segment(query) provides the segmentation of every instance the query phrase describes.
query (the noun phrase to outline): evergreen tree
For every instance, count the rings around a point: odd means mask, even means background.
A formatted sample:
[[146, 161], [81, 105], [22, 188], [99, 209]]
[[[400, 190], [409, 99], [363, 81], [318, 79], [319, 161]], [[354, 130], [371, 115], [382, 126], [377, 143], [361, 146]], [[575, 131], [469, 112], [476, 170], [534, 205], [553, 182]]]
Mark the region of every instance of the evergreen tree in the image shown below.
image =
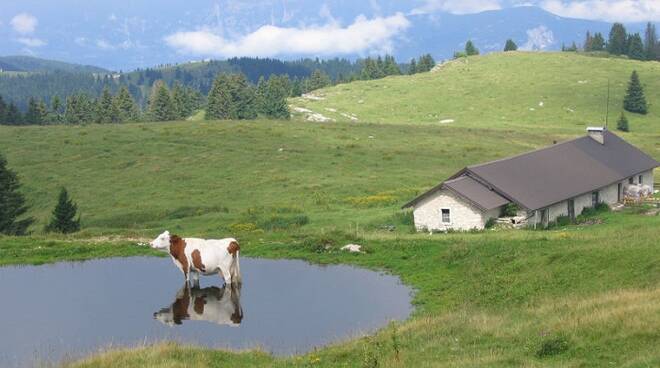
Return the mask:
[[12, 101], [8, 106], [7, 108], [6, 119], [6, 123], [9, 125], [21, 125], [23, 121], [22, 115], [16, 106]]
[[593, 37], [589, 31], [587, 31], [586, 34], [585, 41], [583, 45], [583, 50], [586, 52], [592, 51], [593, 39]]
[[28, 109], [25, 116], [24, 121], [27, 124], [43, 124], [45, 115], [46, 113], [43, 109], [43, 105], [33, 97], [30, 97], [28, 104]]
[[61, 123], [63, 118], [62, 115], [62, 103], [58, 95], [55, 95], [51, 100], [51, 110], [47, 115], [47, 120], [51, 123], [57, 123], [57, 124]]
[[25, 235], [28, 227], [35, 221], [31, 218], [25, 218], [19, 219], [27, 212], [28, 208], [25, 203], [25, 199], [22, 194], [18, 192], [20, 187], [20, 183], [15, 173], [7, 168], [7, 161], [0, 153], [0, 234], [11, 235]]
[[639, 60], [644, 60], [646, 57], [646, 55], [640, 34], [636, 33], [630, 36], [628, 44], [628, 52], [627, 54], [630, 59]]
[[622, 112], [617, 122], [617, 129], [624, 132], [628, 132], [629, 130], [629, 125], [628, 120], [624, 114], [623, 112]]
[[186, 119], [189, 115], [188, 115], [186, 99], [187, 99], [186, 93], [184, 89], [179, 82], [175, 82], [172, 89], [172, 100], [174, 116], [178, 120], [182, 120]]
[[645, 56], [646, 60], [656, 60], [658, 56], [658, 43], [655, 25], [649, 22], [647, 25], [645, 33], [644, 46]]
[[169, 90], [164, 82], [159, 80], [153, 84], [149, 108], [149, 112], [153, 121], [167, 121], [174, 120], [175, 116], [172, 101]]
[[0, 124], [7, 124], [7, 113], [8, 107], [4, 101], [4, 100], [0, 94]]
[[324, 72], [319, 69], [315, 69], [311, 76], [309, 80], [308, 87], [307, 91], [311, 91], [329, 86], [331, 83], [330, 77]]
[[431, 55], [430, 54], [426, 54], [426, 55], [421, 56], [418, 63], [416, 68], [418, 73], [427, 72], [431, 71], [435, 65], [435, 61]]
[[479, 51], [475, 46], [471, 40], [468, 40], [465, 46], [465, 52], [467, 56], [479, 55]]
[[119, 111], [114, 103], [113, 98], [107, 85], [103, 90], [101, 96], [97, 101], [96, 106], [96, 115], [94, 121], [99, 124], [114, 123], [120, 122]]
[[69, 196], [66, 189], [62, 188], [59, 195], [57, 204], [54, 210], [53, 210], [51, 222], [46, 226], [46, 231], [51, 232], [57, 232], [65, 234], [76, 232], [80, 230], [80, 215], [76, 219], [77, 211], [77, 206]]
[[302, 83], [298, 77], [295, 77], [292, 82], [290, 96], [293, 97], [297, 97], [301, 96], [303, 92]]
[[289, 81], [287, 76], [272, 76], [266, 81], [265, 79], [261, 78], [257, 87], [256, 98], [258, 113], [270, 118], [281, 119], [290, 119], [290, 112], [288, 107], [287, 98], [289, 94]]
[[384, 65], [384, 74], [388, 76], [397, 75], [401, 75], [401, 71], [394, 57], [395, 56], [387, 55], [385, 56]]
[[208, 120], [215, 119], [228, 119], [233, 120], [254, 119], [257, 115], [257, 110], [255, 104], [255, 93], [243, 74], [226, 75], [220, 74], [216, 79], [208, 98], [206, 114], [205, 118]]
[[409, 70], [408, 68], [408, 73], [409, 75], [413, 75], [417, 73], [417, 64], [416, 59], [413, 58], [410, 63]]
[[624, 99], [624, 110], [635, 113], [646, 114], [647, 112], [647, 104], [639, 77], [636, 71], [633, 71], [631, 76], [626, 95]]
[[605, 41], [603, 36], [600, 32], [596, 32], [598, 33], [595, 33], [591, 41], [590, 47], [590, 51], [604, 51], [605, 47]]
[[627, 53], [627, 48], [626, 50], [627, 42], [627, 35], [625, 27], [620, 23], [614, 23], [610, 31], [608, 45], [607, 45], [609, 53], [615, 55], [623, 55]]
[[504, 50], [505, 52], [512, 51], [516, 51], [518, 48], [517, 44], [511, 39], [508, 39], [506, 42]]
[[115, 97], [113, 103], [115, 107], [118, 112], [118, 117], [120, 122], [133, 121], [138, 121], [140, 112], [138, 107], [126, 86], [122, 86], [119, 92]]

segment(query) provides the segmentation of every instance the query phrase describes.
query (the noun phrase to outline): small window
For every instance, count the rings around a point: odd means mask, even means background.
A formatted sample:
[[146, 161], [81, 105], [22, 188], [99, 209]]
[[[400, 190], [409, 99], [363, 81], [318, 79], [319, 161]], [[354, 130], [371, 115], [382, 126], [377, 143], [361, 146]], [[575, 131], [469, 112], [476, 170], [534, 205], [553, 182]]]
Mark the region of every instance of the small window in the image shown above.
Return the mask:
[[593, 192], [592, 195], [592, 207], [596, 207], [600, 201], [599, 200], [599, 192]]
[[628, 182], [630, 183], [628, 184], [634, 184], [634, 178], [632, 177], [630, 177]]
[[639, 175], [638, 180], [639, 178], [639, 184], [642, 185], [643, 183], [643, 175]]
[[441, 209], [442, 224], [443, 223], [451, 223], [451, 220], [450, 209]]

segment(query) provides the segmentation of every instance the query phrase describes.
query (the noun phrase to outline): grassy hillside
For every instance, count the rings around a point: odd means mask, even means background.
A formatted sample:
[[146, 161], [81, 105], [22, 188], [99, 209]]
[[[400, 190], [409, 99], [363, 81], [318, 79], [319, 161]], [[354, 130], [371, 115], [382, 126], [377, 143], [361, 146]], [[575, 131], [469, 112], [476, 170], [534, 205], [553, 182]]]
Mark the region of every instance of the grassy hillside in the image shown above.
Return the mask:
[[323, 100], [300, 98], [292, 100], [292, 105], [309, 109], [338, 121], [352, 121], [347, 115], [353, 115], [363, 122], [438, 125], [443, 120], [455, 119], [454, 125], [468, 128], [527, 129], [537, 127], [567, 131], [580, 130], [588, 124], [598, 125], [604, 121], [608, 78], [611, 85], [610, 121], [614, 123], [621, 110], [622, 102], [631, 72], [637, 70], [646, 90], [652, 113], [648, 116], [631, 116], [632, 130], [657, 135], [660, 131], [660, 106], [655, 105], [660, 97], [660, 63], [593, 57], [572, 53], [535, 53], [513, 52], [466, 58], [452, 61], [437, 67], [434, 72], [411, 76], [389, 77], [378, 81], [355, 82], [321, 90], [314, 93]]
[[[445, 235], [411, 234], [410, 217], [400, 211], [401, 204], [465, 166], [518, 153], [584, 134], [584, 126], [598, 120], [605, 92], [591, 76], [596, 62], [618, 71], [622, 84], [633, 68], [639, 70], [652, 106], [647, 117], [630, 116], [633, 131], [622, 136], [660, 159], [660, 107], [655, 107], [660, 70], [652, 63], [589, 58], [571, 54], [513, 54], [473, 58], [445, 66], [435, 73], [343, 85], [318, 92], [325, 100], [292, 100], [293, 105], [330, 115], [329, 109], [357, 114], [359, 122], [313, 123], [304, 121], [204, 122], [196, 121], [108, 126], [0, 127], [0, 149], [20, 176], [36, 219], [36, 238], [28, 241], [0, 237], [0, 258], [39, 263], [60, 259], [148, 253], [125, 242], [92, 244], [87, 239], [104, 242], [106, 233], [127, 237], [153, 236], [166, 228], [179, 234], [211, 237], [236, 236], [241, 240], [244, 254], [253, 256], [299, 258], [321, 263], [346, 263], [394, 272], [415, 289], [416, 316], [373, 335], [291, 359], [276, 359], [261, 353], [236, 354], [166, 344], [150, 348], [99, 356], [80, 364], [85, 367], [200, 366], [423, 366], [622, 366], [637, 367], [658, 366], [660, 358], [654, 347], [660, 339], [660, 259], [657, 253], [660, 216], [647, 216], [645, 208], [598, 215], [603, 224], [574, 226], [552, 231], [504, 231]], [[82, 210], [83, 233], [57, 241], [40, 234], [62, 185], [66, 186]], [[366, 254], [345, 254], [337, 249], [350, 241], [365, 245]], [[454, 123], [438, 124], [443, 119], [455, 119]], [[623, 92], [613, 90], [614, 102]], [[568, 102], [574, 112], [562, 109]]]

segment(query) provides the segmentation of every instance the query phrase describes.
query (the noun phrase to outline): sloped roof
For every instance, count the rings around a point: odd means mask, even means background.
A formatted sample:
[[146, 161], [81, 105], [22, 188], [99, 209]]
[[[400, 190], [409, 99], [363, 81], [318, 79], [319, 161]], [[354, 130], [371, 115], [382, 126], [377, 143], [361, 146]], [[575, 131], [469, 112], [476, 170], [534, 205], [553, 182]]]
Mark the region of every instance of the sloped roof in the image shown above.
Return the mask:
[[510, 202], [510, 201], [500, 195], [474, 179], [468, 176], [462, 176], [458, 178], [444, 182], [444, 187], [455, 192], [484, 210], [488, 210], [500, 207]]
[[[513, 157], [468, 167], [452, 177], [472, 176], [497, 192], [500, 196], [517, 203], [530, 210], [540, 209], [573, 197], [598, 189], [659, 166], [657, 161], [611, 132], [604, 130], [604, 144], [599, 143], [590, 137], [586, 136]], [[413, 206], [423, 198], [438, 190], [440, 185], [407, 204], [406, 207]]]

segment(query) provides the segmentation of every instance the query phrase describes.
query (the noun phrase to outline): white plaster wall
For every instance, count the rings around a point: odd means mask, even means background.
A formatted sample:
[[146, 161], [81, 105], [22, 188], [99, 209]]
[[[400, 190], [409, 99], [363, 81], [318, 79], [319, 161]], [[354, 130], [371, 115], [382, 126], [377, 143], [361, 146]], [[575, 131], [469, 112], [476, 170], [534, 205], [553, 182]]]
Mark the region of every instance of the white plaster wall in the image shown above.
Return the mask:
[[[448, 190], [443, 189], [437, 192], [416, 205], [413, 212], [415, 225], [418, 230], [422, 230], [445, 231], [450, 229], [459, 230], [483, 229], [485, 222], [484, 218], [485, 214], [480, 210], [468, 202]], [[441, 220], [441, 208], [449, 208], [451, 215], [451, 224], [444, 224]]]

